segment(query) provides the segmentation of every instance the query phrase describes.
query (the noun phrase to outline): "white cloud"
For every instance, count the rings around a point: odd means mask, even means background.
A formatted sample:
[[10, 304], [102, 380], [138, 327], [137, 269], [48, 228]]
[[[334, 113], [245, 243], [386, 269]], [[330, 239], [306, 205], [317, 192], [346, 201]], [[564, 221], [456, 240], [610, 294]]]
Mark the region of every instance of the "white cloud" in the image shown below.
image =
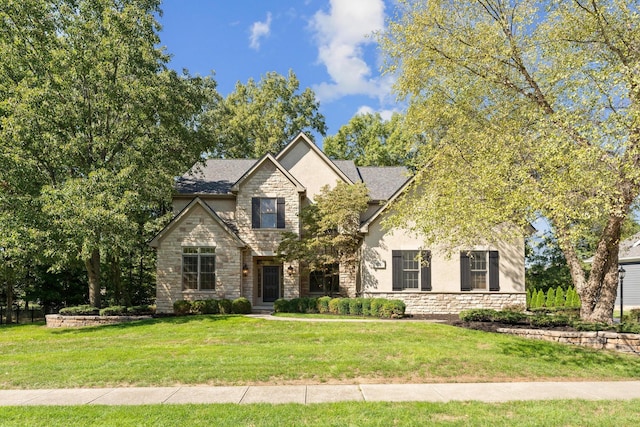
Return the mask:
[[260, 46], [260, 39], [270, 36], [272, 16], [268, 11], [265, 23], [258, 21], [253, 23], [250, 29], [250, 46], [252, 49], [259, 50]]
[[315, 92], [320, 100], [330, 101], [346, 95], [367, 95], [377, 97], [383, 97], [388, 93], [389, 83], [381, 81], [379, 77], [372, 75], [371, 69], [364, 59], [364, 47], [375, 42], [371, 36], [372, 32], [384, 29], [384, 0], [330, 0], [330, 12], [319, 11], [314, 15], [310, 23], [318, 45], [318, 60], [325, 66], [332, 81], [322, 83], [314, 87]]
[[367, 105], [363, 105], [358, 108], [356, 115], [367, 114], [379, 113], [382, 119], [386, 121], [390, 120], [393, 114], [400, 111], [397, 109], [387, 109], [377, 110]]

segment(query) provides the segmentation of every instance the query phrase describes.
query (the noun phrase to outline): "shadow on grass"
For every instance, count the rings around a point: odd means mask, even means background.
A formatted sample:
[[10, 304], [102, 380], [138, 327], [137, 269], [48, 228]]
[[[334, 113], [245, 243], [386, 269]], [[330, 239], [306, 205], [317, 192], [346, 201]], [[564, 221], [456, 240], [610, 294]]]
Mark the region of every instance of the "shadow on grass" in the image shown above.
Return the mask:
[[125, 330], [149, 325], [168, 324], [173, 325], [184, 324], [196, 321], [201, 322], [205, 321], [212, 322], [225, 321], [233, 318], [242, 317], [242, 315], [189, 315], [187, 316], [174, 316], [160, 317], [149, 319], [126, 322], [116, 324], [92, 326], [73, 328], [64, 328], [52, 330], [52, 334], [57, 335], [62, 335], [90, 333], [96, 331], [119, 330]]
[[569, 368], [594, 368], [606, 364], [613, 364], [620, 367], [620, 371], [621, 375], [633, 376], [640, 376], [640, 358], [629, 357], [628, 355], [624, 355], [602, 350], [580, 347], [567, 344], [551, 343], [539, 340], [527, 340], [523, 341], [504, 343], [499, 346], [505, 355], [552, 362], [564, 364]]

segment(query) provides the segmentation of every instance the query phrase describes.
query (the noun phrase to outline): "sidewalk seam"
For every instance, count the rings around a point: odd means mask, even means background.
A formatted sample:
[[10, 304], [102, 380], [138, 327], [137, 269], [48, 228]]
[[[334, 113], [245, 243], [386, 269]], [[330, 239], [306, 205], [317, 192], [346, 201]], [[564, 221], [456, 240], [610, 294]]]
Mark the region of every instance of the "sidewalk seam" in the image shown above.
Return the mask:
[[238, 404], [241, 404], [249, 390], [250, 386], [246, 386], [245, 390], [238, 402]]
[[165, 404], [166, 404], [168, 400], [169, 400], [176, 394], [181, 390], [183, 389], [183, 386], [180, 386], [176, 388], [173, 393], [172, 393], [165, 399], [160, 403]]

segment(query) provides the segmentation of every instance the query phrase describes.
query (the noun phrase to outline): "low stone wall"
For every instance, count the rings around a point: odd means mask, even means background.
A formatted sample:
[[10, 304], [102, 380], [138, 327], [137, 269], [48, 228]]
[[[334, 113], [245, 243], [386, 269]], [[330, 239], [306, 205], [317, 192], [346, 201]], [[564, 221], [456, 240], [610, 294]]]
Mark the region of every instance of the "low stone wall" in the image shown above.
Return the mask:
[[520, 305], [525, 306], [526, 302], [526, 293], [520, 293], [472, 292], [458, 293], [413, 292], [396, 292], [388, 293], [364, 292], [363, 297], [394, 299], [402, 300], [406, 305], [406, 314], [457, 314], [464, 310], [482, 308], [500, 310], [507, 306]]
[[140, 320], [151, 319], [152, 316], [83, 316], [64, 316], [57, 314], [50, 315], [46, 315], [46, 325], [50, 328], [75, 327], [99, 326], [106, 325], [110, 325]]
[[606, 331], [584, 332], [526, 329], [498, 328], [498, 332], [534, 339], [577, 345], [599, 349], [612, 350], [625, 353], [640, 355], [640, 334], [624, 334]]

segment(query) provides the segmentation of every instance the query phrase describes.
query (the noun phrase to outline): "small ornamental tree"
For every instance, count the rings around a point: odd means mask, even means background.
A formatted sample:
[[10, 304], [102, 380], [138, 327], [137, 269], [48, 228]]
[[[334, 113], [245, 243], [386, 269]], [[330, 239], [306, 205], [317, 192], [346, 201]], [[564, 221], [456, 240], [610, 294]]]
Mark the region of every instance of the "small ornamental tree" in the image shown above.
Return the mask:
[[[332, 190], [325, 185], [315, 197], [316, 203], [303, 208], [300, 215], [301, 221], [301, 235], [291, 232], [285, 232], [278, 248], [279, 256], [286, 261], [299, 261], [306, 264], [311, 271], [325, 271], [328, 265], [340, 264], [341, 268], [354, 268], [357, 261], [357, 252], [359, 244], [360, 213], [367, 209], [368, 193], [366, 186], [362, 183], [352, 185], [340, 181]], [[323, 286], [324, 292], [331, 293], [331, 286]], [[325, 280], [329, 279], [325, 274]]]
[[548, 292], [547, 290], [546, 301], [545, 306], [548, 307], [555, 307], [555, 292], [554, 288], [549, 288]]
[[544, 307], [545, 303], [545, 295], [543, 291], [542, 290], [538, 290], [536, 294], [536, 306], [537, 308]]
[[565, 295], [563, 290], [562, 287], [558, 286], [555, 293], [555, 306], [558, 307], [564, 307], [565, 305]]

